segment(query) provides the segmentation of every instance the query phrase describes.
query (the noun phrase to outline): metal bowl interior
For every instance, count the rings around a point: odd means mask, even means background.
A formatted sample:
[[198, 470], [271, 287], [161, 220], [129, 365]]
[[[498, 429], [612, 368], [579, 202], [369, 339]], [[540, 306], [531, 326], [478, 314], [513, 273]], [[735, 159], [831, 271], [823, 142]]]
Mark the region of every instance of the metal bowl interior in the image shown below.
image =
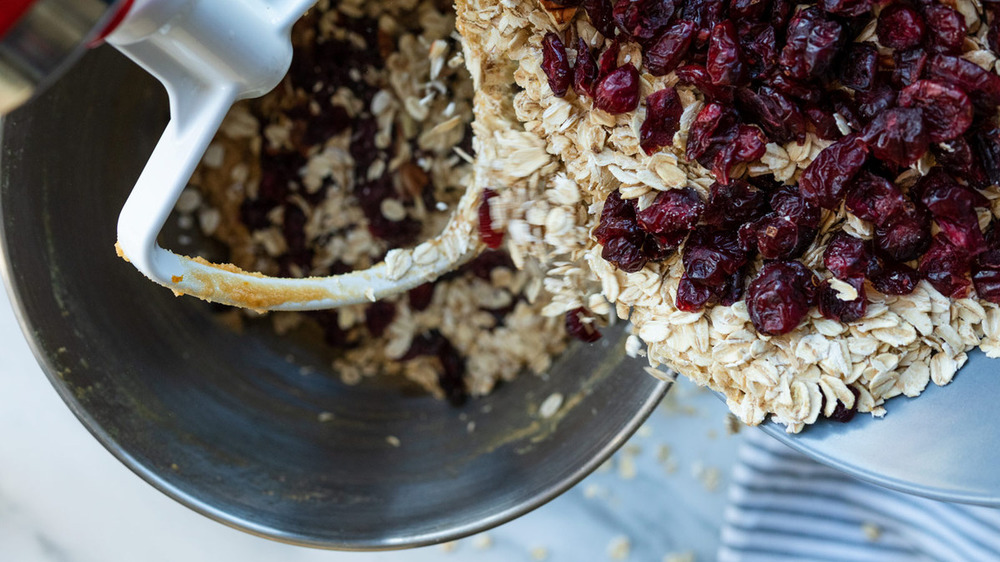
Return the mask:
[[[458, 409], [379, 379], [348, 387], [330, 369], [329, 353], [306, 338], [278, 338], [267, 329], [250, 328], [239, 334], [214, 319], [212, 306], [189, 298], [178, 298], [148, 281], [114, 254], [116, 216], [168, 117], [165, 96], [152, 78], [108, 48], [92, 53], [50, 91], [3, 121], [0, 185], [5, 275], [26, 335], [55, 388], [78, 417], [109, 450], [144, 479], [178, 501], [214, 519], [255, 534], [298, 544], [341, 549], [401, 548], [451, 540], [509, 520], [554, 498], [599, 465], [636, 429], [667, 388], [622, 356], [619, 334], [590, 346], [576, 346], [560, 358], [547, 377], [526, 376]], [[564, 407], [552, 418], [538, 419], [537, 406], [554, 391], [565, 395]], [[333, 420], [319, 422], [319, 413], [332, 412]]]

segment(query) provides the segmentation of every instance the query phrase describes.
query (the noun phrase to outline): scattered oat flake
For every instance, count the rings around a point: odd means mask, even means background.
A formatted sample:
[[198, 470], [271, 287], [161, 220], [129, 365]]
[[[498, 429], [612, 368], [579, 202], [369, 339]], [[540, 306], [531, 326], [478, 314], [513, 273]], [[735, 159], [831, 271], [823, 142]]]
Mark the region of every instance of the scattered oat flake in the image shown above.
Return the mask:
[[440, 548], [444, 551], [450, 553], [455, 551], [458, 547], [459, 543], [458, 541], [451, 541], [440, 544]]
[[401, 444], [400, 440], [396, 436], [390, 435], [386, 437], [386, 441], [390, 446], [395, 447], [399, 447]]
[[472, 537], [472, 543], [475, 548], [483, 550], [491, 548], [493, 545], [493, 540], [492, 536], [487, 533], [481, 533]]
[[318, 422], [328, 422], [332, 421], [335, 417], [333, 413], [324, 411], [325, 412], [320, 412], [317, 416]]
[[563, 403], [563, 395], [560, 393], [553, 393], [545, 399], [539, 408], [539, 415], [543, 418], [549, 418], [557, 412]]
[[692, 551], [686, 551], [688, 552], [672, 553], [668, 553], [663, 557], [662, 562], [696, 562], [696, 554]]
[[882, 534], [882, 530], [881, 527], [874, 523], [870, 522], [866, 522], [861, 524], [861, 529], [865, 537], [869, 541], [874, 542], [879, 540]]
[[545, 547], [539, 546], [531, 549], [530, 553], [533, 560], [538, 561], [544, 561], [548, 559], [549, 555], [549, 550]]

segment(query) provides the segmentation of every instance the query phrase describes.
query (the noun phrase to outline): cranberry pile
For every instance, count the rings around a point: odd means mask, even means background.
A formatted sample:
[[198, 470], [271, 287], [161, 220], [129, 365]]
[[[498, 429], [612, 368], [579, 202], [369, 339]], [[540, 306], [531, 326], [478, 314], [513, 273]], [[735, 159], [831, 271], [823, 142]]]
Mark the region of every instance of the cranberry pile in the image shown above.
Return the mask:
[[[1000, 182], [999, 76], [961, 57], [968, 33], [963, 15], [935, 1], [824, 0], [797, 10], [792, 0], [549, 0], [561, 6], [580, 8], [605, 38], [602, 52], [575, 38], [576, 57], [572, 65], [562, 36], [550, 32], [543, 38], [543, 67], [553, 96], [586, 96], [597, 109], [616, 114], [634, 111], [640, 103], [640, 72], [631, 61], [618, 66], [620, 47], [630, 41], [641, 47], [644, 71], [656, 76], [675, 72], [681, 84], [694, 86], [706, 99], [688, 134], [686, 157], [703, 165], [716, 178], [706, 202], [690, 187], [660, 193], [650, 207], [642, 210], [615, 191], [608, 197], [594, 236], [603, 247], [603, 258], [631, 273], [680, 251], [684, 270], [677, 292], [676, 307], [691, 312], [713, 303], [731, 304], [745, 297], [753, 324], [760, 333], [775, 335], [794, 330], [814, 305], [826, 317], [850, 323], [866, 314], [866, 289], [897, 295], [909, 294], [923, 278], [944, 294], [956, 298], [967, 296], [973, 285], [979, 297], [1000, 303], [1000, 227], [981, 230], [977, 211], [990, 206], [979, 190]], [[772, 177], [733, 178], [737, 165], [761, 159], [767, 143], [805, 142], [807, 133], [831, 142], [802, 173], [797, 185], [781, 185]], [[873, 240], [863, 240], [840, 231], [832, 237], [824, 254], [825, 268], [842, 283], [824, 282], [797, 260], [813, 242], [819, 230], [822, 210], [841, 208], [873, 224]], [[640, 145], [648, 155], [671, 144], [683, 109], [675, 89], [667, 87], [646, 97], [646, 119], [640, 130]], [[930, 151], [936, 165], [912, 187], [897, 186], [892, 180]], [[989, 0], [987, 6], [991, 50], [1000, 53], [1000, 3]], [[853, 42], [877, 13], [876, 41]], [[754, 271], [758, 256], [764, 265]]]

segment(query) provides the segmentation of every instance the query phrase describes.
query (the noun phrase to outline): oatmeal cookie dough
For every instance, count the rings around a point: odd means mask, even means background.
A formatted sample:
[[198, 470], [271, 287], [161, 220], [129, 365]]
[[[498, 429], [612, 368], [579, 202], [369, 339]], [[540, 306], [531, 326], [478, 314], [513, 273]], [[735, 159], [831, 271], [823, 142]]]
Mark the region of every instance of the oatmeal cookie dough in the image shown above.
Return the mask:
[[[564, 97], [553, 96], [542, 67], [542, 41], [546, 32], [560, 31], [572, 59], [577, 36], [593, 48], [605, 41], [580, 10], [549, 11], [538, 1], [458, 0], [458, 20], [468, 64], [477, 88], [474, 107], [477, 159], [474, 172], [485, 185], [498, 186], [494, 220], [507, 228], [511, 255], [517, 265], [540, 263], [548, 270], [544, 286], [554, 297], [543, 313], [554, 317], [583, 306], [595, 314], [628, 319], [641, 342], [630, 340], [630, 353], [646, 356], [653, 367], [666, 366], [724, 394], [730, 408], [745, 424], [760, 424], [769, 415], [793, 433], [842, 406], [882, 417], [886, 400], [898, 395], [917, 396], [930, 383], [946, 385], [968, 358], [966, 353], [979, 345], [991, 357], [1000, 356], [1000, 306], [976, 298], [948, 299], [923, 280], [910, 296], [887, 296], [870, 289], [868, 313], [860, 320], [846, 324], [823, 318], [815, 308], [795, 331], [779, 336], [761, 335], [751, 325], [745, 301], [688, 313], [675, 308], [677, 288], [683, 269], [679, 255], [628, 274], [601, 258], [602, 247], [592, 238], [605, 200], [615, 190], [645, 209], [661, 191], [689, 186], [706, 199], [713, 179], [706, 169], [684, 158], [687, 132], [705, 100], [695, 88], [678, 84], [676, 75], [641, 75], [639, 110], [615, 116], [594, 108], [590, 100], [570, 92]], [[675, 85], [684, 109], [673, 145], [648, 157], [639, 147], [639, 130], [645, 116], [645, 98], [652, 92]], [[770, 144], [761, 160], [733, 169], [732, 176], [770, 173], [791, 184], [828, 143], [809, 133], [804, 143]], [[872, 226], [841, 209], [836, 212], [824, 211], [818, 236], [800, 260], [825, 280], [832, 276], [823, 267], [823, 251], [834, 233], [842, 230], [861, 238], [872, 237]], [[987, 48], [982, 6], [967, 0], [957, 0], [957, 8], [971, 25], [962, 56], [992, 71], [997, 59]], [[640, 65], [642, 55], [636, 44], [623, 41], [617, 62]], [[911, 185], [928, 167], [924, 158], [895, 180], [900, 185]], [[985, 192], [992, 210], [980, 218], [986, 222], [1000, 214], [1000, 192], [995, 186]], [[861, 34], [874, 34], [874, 21]]]

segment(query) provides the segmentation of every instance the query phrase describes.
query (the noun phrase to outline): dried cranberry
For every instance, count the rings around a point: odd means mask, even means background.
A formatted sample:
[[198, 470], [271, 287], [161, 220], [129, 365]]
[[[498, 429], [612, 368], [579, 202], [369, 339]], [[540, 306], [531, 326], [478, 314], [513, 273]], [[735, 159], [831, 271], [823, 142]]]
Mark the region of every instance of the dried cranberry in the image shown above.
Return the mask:
[[605, 37], [609, 39], [614, 38], [616, 33], [616, 28], [613, 13], [613, 6], [610, 0], [583, 0], [582, 4], [592, 25]]
[[672, 145], [674, 136], [679, 128], [683, 107], [674, 88], [668, 87], [651, 94], [646, 98], [646, 117], [640, 129], [640, 145], [646, 154], [650, 155], [663, 147]]
[[784, 143], [792, 141], [804, 141], [806, 132], [806, 120], [796, 105], [790, 99], [780, 92], [768, 86], [760, 86], [756, 92], [748, 88], [741, 88], [738, 93], [738, 101], [742, 113], [752, 118], [756, 123], [760, 125], [771, 139], [777, 142]]
[[845, 280], [857, 291], [858, 296], [851, 300], [842, 300], [838, 291], [829, 283], [822, 283], [819, 290], [818, 301], [819, 310], [824, 317], [844, 323], [854, 322], [864, 317], [868, 303], [863, 278], [851, 278]]
[[920, 279], [918, 272], [914, 269], [905, 264], [890, 262], [886, 262], [870, 275], [872, 286], [881, 293], [889, 295], [907, 295], [914, 291]]
[[767, 213], [768, 199], [766, 194], [741, 180], [735, 180], [727, 184], [713, 183], [710, 190], [710, 197], [702, 218], [706, 224], [719, 228], [735, 228], [745, 223], [756, 220]]
[[[848, 387], [854, 396], [854, 400], [853, 405], [849, 408], [842, 402], [838, 400], [832, 414], [826, 418], [840, 423], [846, 423], [851, 421], [855, 415], [857, 411], [859, 403], [859, 391], [853, 387]], [[822, 398], [821, 411], [825, 411], [825, 407], [826, 399], [825, 395], [821, 395]]]
[[777, 64], [780, 53], [778, 47], [776, 32], [773, 26], [762, 22], [752, 23], [738, 22], [738, 33], [741, 50], [741, 56], [744, 62], [748, 67], [749, 79], [760, 79], [773, 70]]
[[745, 266], [730, 276], [722, 286], [714, 287], [710, 288], [712, 294], [718, 301], [718, 303], [724, 306], [730, 306], [739, 301], [743, 298], [746, 275], [746, 270], [748, 266]]
[[617, 38], [612, 40], [606, 49], [601, 55], [598, 64], [599, 68], [598, 79], [602, 79], [618, 68], [618, 61], [621, 46], [620, 42]]
[[714, 102], [730, 105], [734, 98], [734, 88], [727, 86], [719, 86], [712, 83], [709, 75], [705, 67], [696, 65], [685, 65], [674, 70], [680, 83], [694, 86], [703, 93], [707, 100]]
[[387, 301], [378, 301], [369, 305], [365, 310], [365, 321], [367, 329], [372, 336], [377, 338], [382, 336], [385, 330], [392, 322], [396, 315], [396, 305]]
[[541, 66], [547, 77], [548, 83], [554, 95], [558, 97], [563, 97], [569, 88], [572, 77], [567, 53], [563, 42], [556, 33], [548, 32], [544, 37], [542, 43], [543, 53]]
[[640, 41], [650, 39], [670, 22], [675, 8], [673, 0], [618, 0], [614, 6], [612, 14], [617, 27], [628, 36]]
[[633, 201], [622, 199], [618, 189], [607, 196], [604, 204], [598, 227], [593, 232], [595, 239], [602, 244], [606, 244], [610, 239], [631, 234], [638, 229], [635, 206]]
[[603, 245], [602, 258], [615, 265], [624, 272], [633, 273], [642, 269], [648, 260], [643, 250], [643, 245], [647, 238], [640, 233], [635, 233], [629, 235], [613, 238]]
[[479, 232], [480, 238], [486, 246], [492, 249], [498, 248], [502, 243], [504, 234], [502, 230], [498, 231], [494, 230], [492, 224], [491, 207], [490, 200], [498, 195], [493, 189], [485, 188], [482, 193], [480, 205], [478, 209], [479, 227]]
[[845, 17], [854, 17], [866, 14], [871, 10], [872, 4], [872, 0], [820, 0], [819, 5], [825, 12]]
[[591, 344], [601, 338], [601, 334], [593, 324], [591, 315], [584, 308], [580, 307], [569, 311], [565, 314], [565, 327], [567, 332], [577, 339]]
[[[987, 35], [987, 41], [990, 48], [994, 53], [1000, 52], [1000, 18], [998, 18], [994, 15], [990, 24]], [[993, 14], [997, 13], [994, 9]]]
[[892, 81], [893, 85], [899, 88], [909, 85], [918, 80], [923, 73], [924, 68], [927, 62], [927, 53], [922, 49], [917, 48], [910, 50], [898, 50], [893, 53], [894, 65], [892, 76]]
[[702, 309], [712, 296], [710, 289], [700, 284], [693, 282], [686, 274], [682, 274], [678, 286], [676, 299], [675, 303], [678, 309], [687, 312], [694, 312]]
[[686, 155], [689, 160], [700, 160], [704, 157], [709, 160], [713, 159], [723, 144], [731, 142], [735, 138], [737, 131], [736, 121], [737, 117], [735, 111], [717, 103], [708, 103], [701, 110], [692, 124], [689, 133], [686, 150]]
[[510, 270], [515, 270], [514, 263], [507, 252], [500, 250], [485, 250], [476, 257], [461, 268], [461, 272], [468, 271], [480, 279], [488, 281], [491, 279], [493, 271], [497, 269], [504, 268]]
[[656, 76], [664, 75], [674, 70], [686, 56], [696, 32], [696, 25], [693, 21], [678, 20], [657, 37], [651, 45], [644, 53], [644, 61], [650, 73]]
[[762, 19], [760, 18], [770, 6], [770, 0], [730, 0], [729, 5], [729, 16], [741, 21]]
[[769, 75], [764, 78], [765, 83], [787, 96], [808, 104], [815, 104], [822, 103], [825, 98], [825, 94], [823, 90], [810, 82], [797, 80], [789, 77], [776, 69]]
[[706, 65], [706, 69], [713, 84], [720, 85], [736, 85], [743, 81], [746, 69], [741, 59], [740, 53], [739, 42], [734, 24], [729, 19], [715, 25], [711, 34]]
[[412, 289], [408, 293], [408, 300], [410, 308], [415, 311], [422, 311], [428, 308], [432, 302], [435, 288], [434, 283], [425, 283]]
[[591, 49], [581, 37], [577, 42], [577, 57], [573, 69], [573, 86], [578, 95], [585, 95], [593, 96], [594, 88], [599, 77], [597, 62]]
[[827, 19], [817, 7], [811, 7], [799, 11], [791, 20], [788, 27], [786, 43], [778, 62], [790, 77], [801, 80], [818, 77], [831, 65], [844, 40], [841, 25], [835, 21]]
[[978, 297], [993, 303], [1000, 303], [1000, 270], [992, 269], [975, 269], [972, 275], [972, 281]]
[[979, 225], [978, 216], [974, 208], [988, 206], [988, 202], [981, 194], [959, 184], [935, 167], [931, 174], [922, 178], [916, 187], [922, 201], [940, 227], [943, 235], [955, 247], [970, 256], [974, 256], [986, 250], [986, 242]]
[[814, 133], [821, 139], [833, 141], [840, 139], [843, 135], [841, 132], [834, 114], [830, 110], [814, 106], [812, 107], [807, 107], [804, 111], [807, 122], [812, 125]]
[[874, 248], [877, 254], [896, 262], [906, 262], [917, 258], [930, 246], [931, 240], [930, 220], [926, 213], [910, 205], [905, 212], [889, 221], [884, 225], [876, 228], [874, 238]]
[[770, 23], [777, 29], [784, 29], [789, 22], [794, 10], [796, 3], [791, 0], [772, 0], [772, 8], [770, 18]]
[[868, 90], [873, 84], [876, 75], [878, 59], [877, 49], [870, 43], [853, 43], [846, 48], [840, 60], [838, 67], [838, 78], [843, 86], [857, 90]]
[[916, 107], [922, 110], [928, 136], [931, 142], [942, 142], [959, 137], [968, 129], [972, 122], [973, 114], [972, 104], [967, 95], [955, 86], [931, 80], [919, 80], [901, 90], [898, 103], [903, 107]]
[[954, 9], [937, 3], [929, 3], [923, 10], [928, 30], [927, 39], [933, 50], [953, 54], [960, 54], [967, 32], [967, 28], [964, 17]]
[[748, 257], [746, 253], [740, 246], [735, 232], [728, 230], [718, 230], [700, 225], [691, 233], [681, 253], [685, 272], [692, 281], [708, 286], [720, 286], [729, 277], [741, 269], [747, 261]]
[[736, 134], [731, 141], [721, 146], [712, 163], [711, 171], [720, 183], [730, 183], [730, 173], [735, 165], [739, 163], [749, 163], [760, 159], [765, 153], [768, 140], [757, 126], [741, 124], [736, 128]]
[[594, 96], [594, 107], [613, 114], [625, 113], [635, 110], [639, 102], [639, 90], [640, 76], [636, 68], [631, 64], [625, 64], [603, 78], [596, 88]]
[[844, 195], [845, 187], [862, 168], [867, 157], [868, 147], [862, 139], [855, 135], [849, 135], [825, 148], [802, 173], [799, 184], [803, 197], [812, 204], [834, 210], [838, 208]]
[[770, 205], [773, 211], [780, 216], [784, 216], [801, 225], [811, 228], [818, 228], [821, 217], [820, 209], [807, 201], [798, 190], [791, 186], [782, 186], [772, 193], [770, 199]]
[[862, 135], [870, 147], [874, 156], [882, 160], [902, 166], [913, 165], [927, 150], [930, 142], [924, 122], [922, 110], [917, 108], [893, 108], [878, 115], [865, 129]]
[[986, 112], [995, 112], [995, 108], [1000, 102], [1000, 76], [985, 70], [974, 63], [957, 57], [940, 54], [936, 54], [929, 59], [926, 69], [926, 77], [935, 80], [952, 84], [964, 91], [978, 108]]
[[697, 224], [704, 210], [704, 204], [696, 191], [690, 187], [661, 191], [650, 206], [637, 213], [638, 222], [640, 227], [647, 232], [657, 234], [667, 234], [682, 231], [689, 231]]
[[1000, 270], [1000, 228], [998, 230], [996, 220], [989, 226], [989, 230], [985, 237], [987, 245], [987, 250], [977, 256], [976, 263], [978, 267], [992, 269], [996, 269]]
[[972, 135], [969, 139], [973, 153], [976, 158], [972, 161], [980, 165], [991, 183], [1000, 185], [1000, 128], [991, 128], [978, 131]]
[[665, 260], [673, 256], [676, 251], [683, 242], [687, 235], [687, 231], [682, 230], [678, 230], [665, 234], [647, 234], [642, 247], [643, 254], [649, 262], [657, 262]]
[[888, 79], [883, 81], [877, 79], [872, 87], [865, 91], [857, 91], [854, 97], [855, 108], [855, 113], [861, 124], [866, 124], [886, 110], [895, 106], [897, 99], [897, 92], [887, 84]]
[[880, 44], [893, 49], [908, 49], [919, 45], [923, 39], [925, 31], [925, 24], [923, 18], [917, 10], [904, 4], [894, 4], [882, 10], [879, 16], [876, 31]]
[[834, 235], [830, 241], [824, 253], [824, 265], [838, 279], [845, 280], [864, 277], [869, 267], [871, 257], [867, 242], [841, 231]]
[[682, 17], [695, 23], [698, 31], [696, 38], [699, 46], [703, 46], [707, 43], [711, 31], [715, 24], [722, 20], [722, 15], [726, 8], [727, 3], [723, 0], [688, 0], [684, 4]]
[[982, 165], [983, 160], [978, 159], [973, 152], [973, 148], [965, 138], [960, 137], [949, 141], [945, 141], [932, 146], [932, 150], [937, 164], [949, 172], [965, 179], [971, 186], [981, 189], [988, 187], [991, 183]]
[[813, 272], [797, 261], [778, 261], [765, 263], [755, 279], [749, 284], [747, 296], [747, 306], [751, 321], [758, 332], [769, 335], [779, 335], [787, 333], [796, 328], [816, 301], [818, 282]]
[[880, 227], [905, 211], [906, 202], [902, 191], [890, 181], [882, 177], [863, 170], [854, 179], [849, 186], [845, 202], [846, 209], [859, 218], [872, 222]]
[[966, 294], [971, 283], [968, 277], [970, 258], [961, 250], [952, 245], [945, 236], [939, 235], [934, 237], [933, 242], [928, 250], [920, 260], [919, 269], [920, 275], [939, 291], [942, 295], [953, 298], [963, 298]]
[[756, 249], [765, 260], [783, 259], [793, 259], [802, 255], [814, 239], [817, 232], [815, 228], [799, 224], [785, 216], [772, 213], [754, 223], [745, 225], [740, 229], [739, 234], [742, 246], [750, 250]]

